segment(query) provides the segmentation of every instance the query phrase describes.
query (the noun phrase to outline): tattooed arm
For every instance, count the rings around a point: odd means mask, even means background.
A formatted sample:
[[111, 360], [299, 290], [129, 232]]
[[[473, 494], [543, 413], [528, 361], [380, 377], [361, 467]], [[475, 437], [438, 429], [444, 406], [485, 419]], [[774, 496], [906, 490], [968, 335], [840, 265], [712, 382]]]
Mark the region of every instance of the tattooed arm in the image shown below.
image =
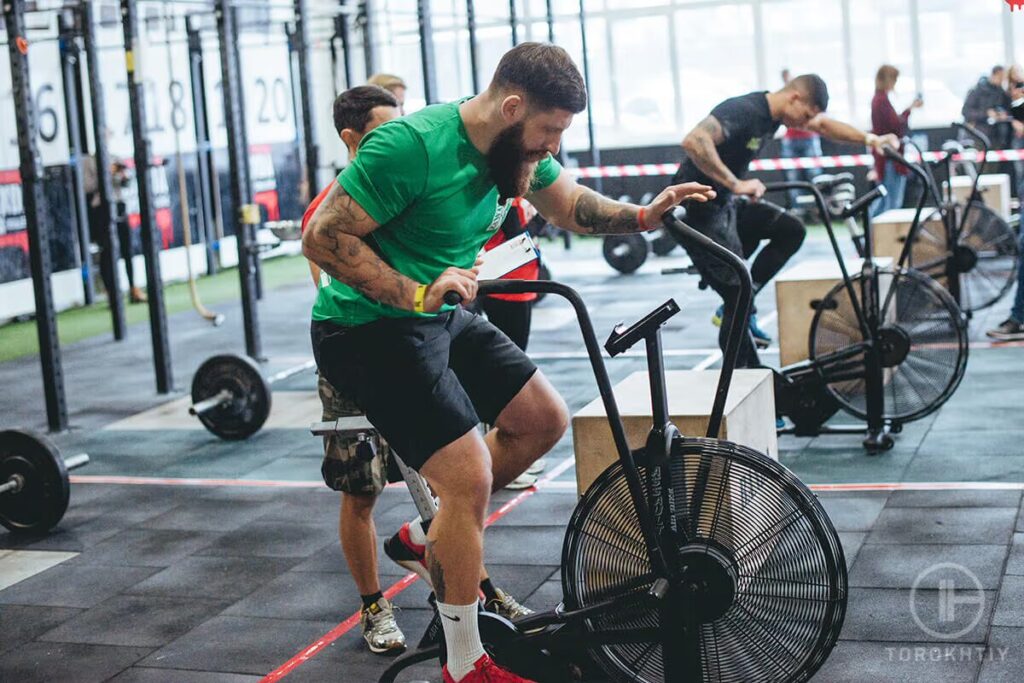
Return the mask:
[[704, 174], [725, 188], [732, 188], [739, 180], [722, 161], [717, 150], [717, 146], [725, 141], [725, 134], [719, 121], [713, 116], [708, 116], [697, 125], [684, 139], [682, 145], [688, 156]]
[[[303, 255], [333, 278], [351, 286], [370, 298], [396, 308], [414, 311], [416, 291], [421, 284], [399, 273], [382, 260], [362, 239], [380, 226], [344, 189], [339, 183], [334, 183], [330, 191], [311, 218], [309, 225], [303, 236]], [[428, 283], [422, 310], [430, 313], [439, 310], [448, 291], [458, 292], [466, 304], [475, 298], [477, 289], [476, 272], [457, 268], [448, 268], [432, 283]]]
[[615, 201], [579, 184], [563, 169], [554, 183], [543, 189], [531, 193], [526, 197], [540, 213], [557, 226], [570, 231], [586, 234], [618, 234], [647, 231], [661, 226], [660, 217], [680, 202], [688, 199], [703, 202], [714, 198], [715, 194], [709, 186], [693, 183], [686, 183], [667, 187], [646, 207]]
[[412, 310], [418, 283], [402, 275], [386, 264], [362, 239], [378, 227], [377, 223], [338, 183], [334, 183], [330, 191], [311, 218], [308, 228], [303, 236], [303, 255], [332, 277], [351, 286], [372, 299], [397, 308]]

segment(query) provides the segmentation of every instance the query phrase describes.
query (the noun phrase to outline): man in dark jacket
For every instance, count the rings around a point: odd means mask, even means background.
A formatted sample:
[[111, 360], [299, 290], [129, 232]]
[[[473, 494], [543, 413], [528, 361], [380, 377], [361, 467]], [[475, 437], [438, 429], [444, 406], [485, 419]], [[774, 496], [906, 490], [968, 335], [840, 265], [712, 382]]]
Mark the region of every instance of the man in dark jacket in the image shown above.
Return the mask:
[[968, 94], [963, 107], [962, 113], [966, 122], [973, 125], [991, 139], [992, 149], [1002, 149], [1009, 145], [1011, 132], [1010, 97], [1003, 85], [1006, 78], [1006, 70], [1002, 65], [996, 65], [988, 77], [982, 77], [973, 89]]

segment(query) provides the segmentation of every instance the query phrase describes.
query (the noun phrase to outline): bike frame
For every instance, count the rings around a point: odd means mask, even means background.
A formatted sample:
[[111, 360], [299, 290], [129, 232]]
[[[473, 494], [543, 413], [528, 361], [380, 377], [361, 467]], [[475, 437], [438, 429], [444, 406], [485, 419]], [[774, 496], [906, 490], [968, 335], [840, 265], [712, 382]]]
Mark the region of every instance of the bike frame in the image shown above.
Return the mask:
[[[652, 584], [644, 596], [630, 592], [578, 609], [566, 610], [563, 603], [553, 610], [519, 619], [510, 638], [519, 643], [536, 643], [537, 647], [553, 653], [560, 647], [580, 647], [579, 633], [562, 627], [586, 619], [638, 607], [660, 610], [659, 627], [618, 632], [589, 634], [587, 645], [610, 645], [661, 640], [662, 662], [666, 680], [698, 680], [703, 676], [702, 656], [693, 613], [678, 606], [687, 599], [683, 592], [666, 601], [671, 585], [670, 579], [679, 572], [676, 508], [669, 467], [673, 451], [683, 436], [670, 421], [660, 328], [680, 307], [671, 299], [628, 328], [616, 327], [605, 346], [612, 357], [643, 341], [646, 345], [652, 400], [652, 426], [644, 449], [631, 451], [614, 392], [588, 310], [579, 294], [569, 286], [552, 281], [494, 280], [480, 283], [479, 294], [550, 293], [564, 298], [574, 309], [649, 558], [652, 571], [640, 585]], [[749, 317], [753, 298], [753, 286], [748, 269], [742, 259], [669, 213], [662, 217], [663, 223], [722, 261], [738, 278], [740, 292], [727, 334], [722, 364], [706, 434], [709, 439], [718, 437], [743, 334], [748, 334]], [[438, 656], [440, 646], [422, 647], [396, 660], [380, 679], [380, 683], [392, 683], [401, 669]], [[701, 500], [711, 475], [711, 458], [701, 458], [688, 499]], [[646, 471], [648, 488], [645, 494], [638, 463], [641, 458]], [[689, 635], [682, 646], [667, 646], [678, 643], [683, 628]]]
[[[767, 184], [767, 192], [785, 191], [792, 189], [807, 191], [813, 195], [818, 208], [864, 341], [843, 350], [813, 358], [805, 362], [815, 368], [824, 381], [831, 382], [851, 378], [847, 373], [865, 380], [865, 398], [869, 438], [880, 438], [886, 428], [884, 414], [884, 370], [878, 340], [881, 325], [878, 269], [873, 258], [873, 235], [870, 216], [871, 193], [854, 201], [847, 215], [853, 217], [860, 212], [864, 227], [863, 242], [864, 246], [860, 298], [857, 297], [836, 236], [827, 204], [819, 187], [811, 182], [794, 181]], [[862, 350], [864, 354], [863, 375], [856, 372], [856, 362], [850, 362]], [[909, 234], [914, 235], [919, 226], [916, 218]], [[834, 428], [826, 431], [845, 433], [853, 430]], [[813, 339], [809, 339], [809, 349], [814, 349]]]
[[[906, 166], [924, 185], [925, 189], [918, 201], [914, 222], [897, 264], [901, 267], [909, 266], [926, 273], [941, 265], [946, 281], [946, 287], [958, 305], [963, 306], [959, 275], [969, 271], [962, 271], [958, 265], [956, 251], [974, 201], [979, 201], [978, 185], [987, 165], [987, 152], [991, 143], [983, 133], [966, 124], [954, 123], [954, 126], [974, 139], [980, 147], [977, 153], [980, 157], [973, 179], [971, 190], [962, 212], [957, 217], [952, 184], [952, 155], [947, 153], [943, 159], [947, 177], [947, 192], [944, 200], [931, 166], [925, 162], [923, 152], [917, 144], [907, 137], [903, 143], [915, 149], [921, 159], [921, 163], [913, 163], [894, 150], [886, 153], [889, 158]], [[941, 214], [947, 244], [944, 258], [918, 264], [912, 263], [911, 252], [919, 224], [929, 193]]]
[[[542, 292], [558, 295], [567, 300], [574, 308], [623, 471], [656, 579], [644, 601], [661, 609], [659, 636], [663, 643], [670, 643], [687, 624], [684, 610], [674, 609], [663, 599], [668, 591], [668, 579], [675, 571], [675, 507], [670, 486], [669, 462], [673, 442], [682, 435], [669, 419], [660, 330], [661, 323], [679, 310], [674, 302], [669, 302], [626, 330], [617, 329], [606, 346], [613, 356], [643, 339], [646, 345], [652, 396], [652, 426], [645, 449], [635, 452], [630, 449], [613, 389], [590, 316], [580, 295], [568, 285], [549, 281], [495, 280], [480, 283], [479, 295]], [[740, 258], [676, 218], [670, 212], [662, 220], [718, 257], [733, 270], [740, 282], [738, 305], [730, 327], [707, 432], [708, 438], [717, 438], [721, 428], [730, 385], [739, 352], [741, 336], [747, 329], [754, 288], [748, 271]], [[522, 632], [587, 618], [637, 604], [636, 595], [624, 595], [583, 609], [567, 611], [562, 608], [528, 617], [517, 624]], [[690, 680], [701, 673], [701, 654], [682, 648], [662, 647], [663, 666], [669, 680]], [[602, 644], [650, 641], [653, 634], [647, 629], [626, 634], [602, 635]], [[710, 476], [710, 465], [701, 464], [694, 486], [694, 497], [702, 495]], [[647, 467], [649, 496], [645, 495], [637, 462], [639, 454]], [[540, 634], [537, 638], [559, 638], [558, 634]]]
[[[899, 267], [911, 267], [927, 274], [937, 267], [942, 267], [942, 273], [946, 280], [946, 287], [959, 306], [961, 302], [960, 281], [958, 276], [962, 273], [957, 266], [955, 252], [963, 222], [958, 226], [952, 198], [952, 174], [951, 169], [952, 155], [946, 154], [943, 161], [947, 168], [948, 197], [944, 201], [936, 178], [929, 164], [925, 162], [923, 152], [918, 145], [909, 138], [904, 138], [904, 144], [915, 149], [921, 159], [920, 163], [913, 163], [901, 155], [892, 158], [906, 166], [923, 184], [925, 189], [918, 201], [913, 226], [919, 226], [929, 194], [935, 203], [940, 215], [946, 242], [946, 251], [943, 257], [922, 263], [914, 263], [912, 256], [913, 245], [920, 230], [912, 230], [905, 241], [898, 263]], [[978, 186], [976, 177], [972, 195]], [[965, 220], [967, 215], [966, 210], [961, 217]], [[910, 239], [911, 234], [915, 236], [914, 240]]]

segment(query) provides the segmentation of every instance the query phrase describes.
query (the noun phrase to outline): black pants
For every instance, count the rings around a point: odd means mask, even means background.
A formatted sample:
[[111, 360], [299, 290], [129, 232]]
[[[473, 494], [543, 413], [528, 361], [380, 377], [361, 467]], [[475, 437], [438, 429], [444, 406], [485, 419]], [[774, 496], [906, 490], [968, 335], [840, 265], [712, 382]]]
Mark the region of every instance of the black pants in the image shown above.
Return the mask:
[[[124, 261], [130, 289], [135, 286], [134, 271], [132, 260], [132, 235], [125, 211], [125, 206], [123, 202], [118, 202], [114, 208], [118, 236], [120, 256]], [[103, 255], [110, 249], [109, 231], [107, 230], [99, 207], [89, 206], [89, 223], [91, 240], [98, 245]], [[100, 271], [105, 290], [109, 293], [114, 291], [114, 281], [115, 273], [108, 264], [108, 260], [101, 255], [100, 264]]]
[[[780, 207], [765, 201], [751, 202], [730, 200], [724, 205], [689, 205], [686, 221], [693, 228], [745, 259], [753, 255], [764, 240], [768, 242], [759, 252], [751, 267], [751, 275], [756, 293], [779, 272], [792, 255], [800, 248], [806, 234], [803, 224]], [[719, 345], [724, 351], [730, 326], [739, 303], [739, 281], [727, 265], [698, 246], [689, 244], [687, 237], [670, 230], [677, 241], [685, 248], [704, 281], [723, 298], [724, 311], [719, 336]], [[738, 367], [757, 367], [761, 364], [748, 330], [744, 332], [740, 347]]]
[[484, 296], [479, 299], [482, 308], [488, 320], [514, 342], [521, 350], [526, 351], [529, 339], [532, 316], [532, 301], [510, 301]]

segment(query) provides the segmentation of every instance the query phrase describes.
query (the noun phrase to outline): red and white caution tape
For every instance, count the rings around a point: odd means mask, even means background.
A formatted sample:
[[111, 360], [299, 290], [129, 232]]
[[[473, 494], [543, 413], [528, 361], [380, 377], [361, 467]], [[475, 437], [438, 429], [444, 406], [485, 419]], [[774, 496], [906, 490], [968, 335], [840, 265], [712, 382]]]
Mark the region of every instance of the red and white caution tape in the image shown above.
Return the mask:
[[[752, 171], [776, 171], [804, 169], [868, 167], [874, 165], [874, 157], [870, 154], [764, 159], [754, 160], [748, 168]], [[578, 178], [599, 178], [662, 176], [674, 175], [679, 165], [675, 163], [583, 167], [567, 169]], [[1024, 161], [1024, 150], [994, 150], [987, 153], [986, 160], [990, 162]], [[924, 160], [931, 162], [939, 161], [945, 158], [945, 152], [925, 152]], [[977, 155], [971, 151], [967, 153], [954, 155], [954, 161], [963, 159], [974, 161]], [[908, 160], [917, 161], [917, 155], [908, 154]]]

